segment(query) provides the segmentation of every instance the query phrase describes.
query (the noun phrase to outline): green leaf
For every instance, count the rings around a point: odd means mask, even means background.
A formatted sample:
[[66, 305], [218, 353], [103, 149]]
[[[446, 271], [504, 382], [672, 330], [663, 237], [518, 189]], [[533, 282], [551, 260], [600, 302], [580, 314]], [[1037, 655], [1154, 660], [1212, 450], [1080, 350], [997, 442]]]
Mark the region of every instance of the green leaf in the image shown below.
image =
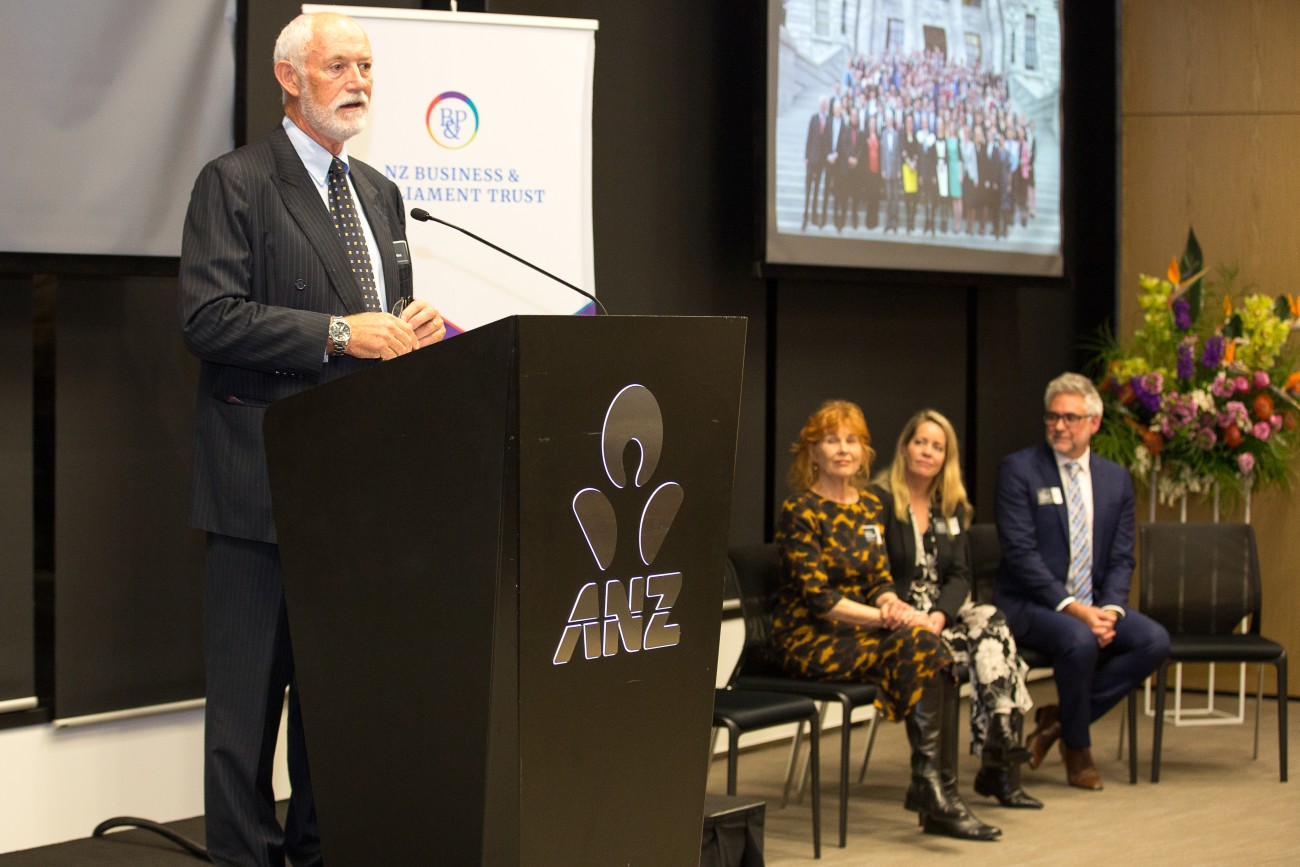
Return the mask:
[[1179, 262], [1180, 272], [1186, 276], [1200, 272], [1203, 268], [1204, 264], [1202, 252], [1193, 230], [1190, 228], [1185, 248]]
[[1223, 327], [1222, 332], [1223, 337], [1231, 339], [1241, 337], [1243, 333], [1243, 326], [1241, 317], [1239, 313], [1234, 313]]
[[1291, 317], [1291, 309], [1288, 299], [1284, 296], [1280, 296], [1275, 299], [1274, 308], [1274, 312], [1277, 317], [1284, 321]]

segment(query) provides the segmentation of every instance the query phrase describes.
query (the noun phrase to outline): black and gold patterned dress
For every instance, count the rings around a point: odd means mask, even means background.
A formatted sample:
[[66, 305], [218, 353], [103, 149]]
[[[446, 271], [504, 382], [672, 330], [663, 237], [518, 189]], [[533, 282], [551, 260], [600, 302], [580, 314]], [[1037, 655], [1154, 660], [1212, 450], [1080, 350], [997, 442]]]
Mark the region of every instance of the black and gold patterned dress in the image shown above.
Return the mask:
[[893, 630], [855, 625], [827, 619], [826, 614], [843, 598], [874, 606], [883, 593], [896, 590], [890, 576], [880, 517], [883, 505], [873, 494], [863, 491], [857, 504], [841, 504], [806, 490], [784, 501], [775, 539], [780, 549], [783, 575], [774, 610], [772, 637], [777, 656], [791, 674], [826, 681], [876, 682], [880, 689], [876, 704], [887, 720], [902, 720], [919, 699], [925, 683], [953, 661], [951, 652], [937, 634], [918, 626]]

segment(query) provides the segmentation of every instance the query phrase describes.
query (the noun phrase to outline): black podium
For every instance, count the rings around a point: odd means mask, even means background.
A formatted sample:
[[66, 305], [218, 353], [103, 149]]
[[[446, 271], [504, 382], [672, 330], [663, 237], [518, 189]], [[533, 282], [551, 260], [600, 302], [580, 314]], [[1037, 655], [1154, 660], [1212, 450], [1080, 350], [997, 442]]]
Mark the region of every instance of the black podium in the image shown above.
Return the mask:
[[744, 319], [674, 317], [512, 317], [278, 403], [267, 413], [265, 432], [291, 629], [323, 849], [331, 865], [681, 865], [698, 863], [743, 354]]

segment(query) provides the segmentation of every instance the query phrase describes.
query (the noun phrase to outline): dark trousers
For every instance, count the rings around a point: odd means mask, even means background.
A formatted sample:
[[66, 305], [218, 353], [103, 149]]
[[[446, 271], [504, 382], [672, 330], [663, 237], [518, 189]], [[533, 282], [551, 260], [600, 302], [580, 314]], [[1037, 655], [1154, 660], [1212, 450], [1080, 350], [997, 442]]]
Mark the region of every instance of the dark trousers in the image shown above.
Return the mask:
[[[320, 864], [321, 858], [296, 685], [277, 546], [209, 533], [204, 587], [204, 639], [206, 682], [205, 769], [206, 842], [214, 863], [242, 867], [283, 867], [286, 854], [295, 867]], [[292, 791], [285, 828], [276, 819], [272, 775], [273, 760], [286, 689], [290, 684], [287, 753]]]
[[1115, 639], [1106, 647], [1100, 648], [1094, 635], [1079, 618], [1038, 605], [1029, 605], [1008, 618], [1018, 645], [1035, 649], [1049, 656], [1053, 662], [1063, 740], [1067, 746], [1078, 749], [1091, 747], [1089, 725], [1108, 711], [1156, 669], [1169, 654], [1169, 637], [1165, 628], [1139, 612], [1130, 611], [1117, 622]]

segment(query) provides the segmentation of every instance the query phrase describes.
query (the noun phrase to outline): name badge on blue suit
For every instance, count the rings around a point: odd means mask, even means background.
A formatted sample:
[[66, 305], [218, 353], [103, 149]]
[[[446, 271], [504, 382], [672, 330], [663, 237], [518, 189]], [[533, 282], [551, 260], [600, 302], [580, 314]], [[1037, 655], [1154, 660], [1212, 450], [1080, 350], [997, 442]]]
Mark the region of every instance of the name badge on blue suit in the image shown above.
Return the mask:
[[1063, 493], [1059, 487], [1054, 486], [1049, 488], [1040, 488], [1037, 492], [1037, 501], [1038, 505], [1060, 505], [1064, 503]]

